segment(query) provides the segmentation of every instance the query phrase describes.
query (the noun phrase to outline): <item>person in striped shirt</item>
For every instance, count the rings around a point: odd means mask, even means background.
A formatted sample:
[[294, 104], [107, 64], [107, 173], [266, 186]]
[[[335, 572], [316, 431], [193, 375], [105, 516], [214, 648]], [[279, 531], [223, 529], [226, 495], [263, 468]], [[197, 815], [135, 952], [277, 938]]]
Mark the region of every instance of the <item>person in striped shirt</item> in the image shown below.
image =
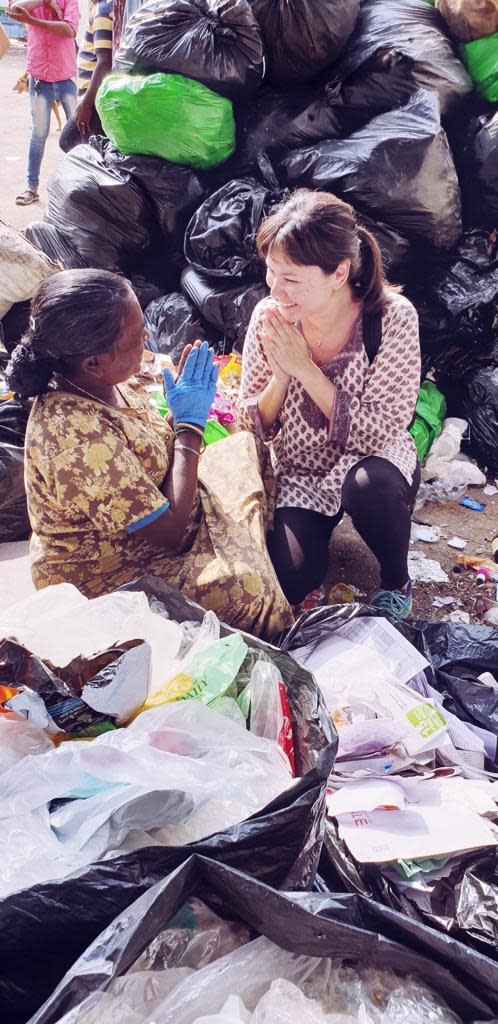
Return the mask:
[[78, 101], [74, 115], [66, 125], [61, 134], [60, 146], [66, 153], [79, 143], [86, 142], [91, 134], [99, 134], [103, 131], [95, 106], [95, 100], [100, 84], [111, 69], [112, 63], [113, 29], [113, 0], [90, 0], [88, 22], [83, 42], [79, 51], [77, 61], [77, 79]]

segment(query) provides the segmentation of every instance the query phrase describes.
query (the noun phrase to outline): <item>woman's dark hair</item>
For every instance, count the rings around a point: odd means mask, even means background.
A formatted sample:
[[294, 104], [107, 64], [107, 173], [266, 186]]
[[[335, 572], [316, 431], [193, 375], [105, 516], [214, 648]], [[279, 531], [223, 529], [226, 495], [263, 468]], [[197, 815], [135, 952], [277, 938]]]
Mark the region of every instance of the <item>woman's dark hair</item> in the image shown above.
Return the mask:
[[355, 301], [362, 301], [366, 313], [381, 313], [384, 309], [386, 282], [383, 270], [381, 253], [374, 237], [367, 229], [357, 224], [353, 208], [332, 194], [303, 188], [295, 191], [286, 203], [261, 224], [256, 239], [259, 254], [264, 260], [274, 246], [279, 248], [292, 263], [302, 266], [318, 266], [327, 274], [333, 273], [341, 261], [349, 260], [351, 264], [349, 279]]
[[45, 393], [55, 372], [67, 372], [82, 358], [107, 352], [118, 339], [122, 332], [132, 291], [128, 282], [117, 274], [97, 269], [77, 269], [58, 272], [45, 280], [39, 287], [32, 300], [29, 327], [12, 353], [6, 372], [7, 384], [21, 400]]

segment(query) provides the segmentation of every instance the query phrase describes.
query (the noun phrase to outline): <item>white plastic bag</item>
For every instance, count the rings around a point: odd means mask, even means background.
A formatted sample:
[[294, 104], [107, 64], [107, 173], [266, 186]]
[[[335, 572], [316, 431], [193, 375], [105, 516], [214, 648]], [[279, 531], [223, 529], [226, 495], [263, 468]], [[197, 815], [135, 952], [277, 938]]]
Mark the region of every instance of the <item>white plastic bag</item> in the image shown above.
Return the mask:
[[145, 594], [141, 592], [118, 592], [89, 600], [71, 584], [64, 583], [45, 588], [8, 609], [0, 618], [0, 638], [9, 637], [16, 640], [33, 653], [56, 666], [63, 667], [78, 656], [89, 658], [118, 644], [137, 639], [144, 639], [151, 646], [151, 690], [158, 688], [173, 673], [184, 634], [180, 625], [151, 611]]
[[64, 797], [74, 798], [53, 812], [45, 827], [50, 832], [53, 866], [50, 872], [44, 860], [39, 879], [33, 879], [33, 866], [22, 858], [18, 861], [6, 858], [0, 869], [0, 898], [24, 886], [28, 869], [31, 882], [64, 877], [73, 869], [118, 851], [125, 851], [150, 844], [183, 845], [240, 822], [270, 802], [289, 786], [289, 774], [276, 745], [241, 729], [239, 725], [194, 701], [181, 701], [144, 712], [128, 727], [103, 734], [90, 743], [69, 741], [45, 754], [26, 757], [0, 776], [0, 820], [22, 816], [26, 849], [39, 839], [40, 824], [31, 813], [43, 809], [53, 800]]
[[7, 770], [29, 755], [36, 756], [53, 749], [53, 744], [45, 733], [28, 722], [12, 714], [0, 714], [0, 775]]

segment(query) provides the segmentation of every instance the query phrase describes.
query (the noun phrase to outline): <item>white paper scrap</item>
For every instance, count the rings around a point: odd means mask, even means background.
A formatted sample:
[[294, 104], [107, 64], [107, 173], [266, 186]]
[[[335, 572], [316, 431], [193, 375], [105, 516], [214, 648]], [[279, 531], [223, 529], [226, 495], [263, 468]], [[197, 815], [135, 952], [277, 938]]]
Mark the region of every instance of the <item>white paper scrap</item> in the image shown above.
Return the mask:
[[339, 819], [339, 835], [346, 843], [352, 855], [361, 863], [380, 863], [401, 859], [418, 859], [443, 856], [497, 845], [496, 835], [488, 821], [463, 806], [456, 815], [455, 808], [453, 804], [446, 807], [436, 806], [411, 805], [405, 810], [385, 810], [361, 811], [343, 815]]
[[448, 576], [437, 560], [427, 559], [423, 552], [411, 551], [408, 557], [408, 566], [410, 578], [414, 581], [430, 583], [435, 582], [449, 582]]
[[458, 536], [454, 536], [447, 541], [447, 545], [458, 550], [463, 550], [467, 545], [468, 541]]
[[329, 816], [334, 817], [347, 813], [352, 813], [358, 811], [369, 811], [378, 808], [390, 808], [403, 809], [405, 805], [405, 795], [402, 788], [393, 780], [387, 779], [365, 779], [365, 780], [345, 786], [332, 793], [327, 795], [327, 809]]

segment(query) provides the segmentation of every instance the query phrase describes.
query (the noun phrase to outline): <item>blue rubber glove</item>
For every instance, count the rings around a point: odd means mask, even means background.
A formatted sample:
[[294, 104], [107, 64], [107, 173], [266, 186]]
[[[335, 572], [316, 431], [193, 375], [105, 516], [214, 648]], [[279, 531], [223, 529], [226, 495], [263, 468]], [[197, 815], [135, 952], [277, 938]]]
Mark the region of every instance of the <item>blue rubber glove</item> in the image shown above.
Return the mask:
[[192, 349], [187, 358], [181, 375], [176, 381], [168, 369], [163, 369], [164, 384], [166, 401], [173, 416], [174, 424], [181, 422], [192, 424], [204, 428], [215, 394], [218, 375], [218, 370], [213, 361], [214, 353], [205, 340], [200, 347]]

